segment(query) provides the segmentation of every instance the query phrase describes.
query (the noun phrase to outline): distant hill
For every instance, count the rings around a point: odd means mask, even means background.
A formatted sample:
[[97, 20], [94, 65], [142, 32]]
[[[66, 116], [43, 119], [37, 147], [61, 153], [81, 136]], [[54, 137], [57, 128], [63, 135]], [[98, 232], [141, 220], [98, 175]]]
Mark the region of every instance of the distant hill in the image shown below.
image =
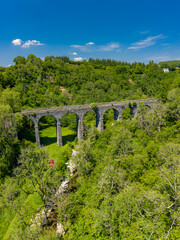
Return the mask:
[[165, 67], [180, 67], [180, 60], [174, 60], [172, 61], [165, 61], [159, 62], [159, 65]]

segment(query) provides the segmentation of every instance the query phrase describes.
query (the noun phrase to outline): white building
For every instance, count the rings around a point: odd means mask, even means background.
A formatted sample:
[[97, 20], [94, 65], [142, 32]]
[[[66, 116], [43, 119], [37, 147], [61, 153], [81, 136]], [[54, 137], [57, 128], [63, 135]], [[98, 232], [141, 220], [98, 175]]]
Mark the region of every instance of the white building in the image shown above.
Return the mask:
[[169, 73], [169, 69], [167, 68], [163, 68], [164, 73]]

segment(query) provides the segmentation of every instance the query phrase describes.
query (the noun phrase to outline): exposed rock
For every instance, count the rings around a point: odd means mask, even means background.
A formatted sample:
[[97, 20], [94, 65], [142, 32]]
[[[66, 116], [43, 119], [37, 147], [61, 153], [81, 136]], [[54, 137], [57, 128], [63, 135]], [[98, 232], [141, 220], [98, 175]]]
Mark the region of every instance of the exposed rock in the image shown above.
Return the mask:
[[78, 152], [76, 150], [72, 150], [72, 156], [76, 156]]
[[74, 164], [72, 159], [70, 159], [69, 162], [66, 163], [67, 167], [68, 169], [69, 167], [70, 172], [70, 176], [73, 176], [73, 174], [76, 170], [76, 165]]
[[66, 163], [67, 167], [68, 169], [69, 167], [70, 172], [70, 176], [73, 176], [73, 174], [76, 170], [76, 166], [74, 162], [73, 163], [73, 158], [77, 155], [78, 151], [74, 150], [72, 152], [72, 157], [69, 161], [69, 162]]
[[66, 89], [64, 87], [60, 86], [59, 88], [62, 92], [66, 92]]
[[41, 227], [41, 226], [46, 224], [47, 220], [46, 213], [45, 215], [45, 211], [43, 208], [42, 212], [37, 214], [34, 219], [31, 219], [32, 224], [31, 227], [35, 227], [36, 226]]
[[66, 180], [62, 182], [59, 188], [56, 193], [56, 195], [59, 195], [63, 193], [67, 192], [69, 186], [69, 182], [70, 181]]
[[62, 224], [61, 223], [57, 223], [57, 228], [56, 233], [62, 235], [60, 236], [64, 236], [65, 232]]

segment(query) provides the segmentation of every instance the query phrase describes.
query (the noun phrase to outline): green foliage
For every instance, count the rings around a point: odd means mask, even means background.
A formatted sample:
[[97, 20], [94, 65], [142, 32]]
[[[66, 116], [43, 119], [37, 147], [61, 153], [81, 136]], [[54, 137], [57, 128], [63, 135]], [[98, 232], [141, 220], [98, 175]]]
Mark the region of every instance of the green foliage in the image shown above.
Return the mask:
[[103, 118], [105, 127], [106, 129], [106, 125], [110, 123], [113, 123], [114, 119], [114, 110], [112, 109], [107, 110], [104, 114], [104, 118]]
[[5, 89], [1, 94], [0, 99], [1, 103], [5, 105], [9, 105], [13, 111], [14, 112], [18, 111], [19, 109], [20, 111], [21, 105], [20, 94], [17, 92], [13, 90], [7, 89]]
[[137, 103], [135, 102], [133, 102], [133, 107], [136, 107], [137, 105]]
[[122, 119], [124, 120], [132, 118], [131, 117], [131, 111], [130, 107], [129, 107], [125, 108], [125, 109], [122, 114]]
[[95, 103], [91, 103], [91, 107], [94, 111], [95, 110], [97, 109], [97, 104]]
[[13, 59], [13, 61], [16, 65], [21, 64], [25, 64], [26, 60], [25, 57], [17, 56], [17, 57]]
[[5, 176], [6, 174], [10, 174], [12, 170], [12, 169], [16, 164], [16, 158], [19, 152], [18, 141], [15, 130], [16, 126], [15, 123], [15, 119], [16, 118], [11, 115], [12, 111], [11, 107], [8, 105], [0, 105], [0, 178]]
[[174, 60], [172, 61], [167, 61], [159, 62], [159, 65], [162, 67], [168, 67], [172, 68], [174, 66], [173, 70], [175, 67], [180, 67], [180, 60]]
[[[1, 179], [0, 194], [0, 221], [1, 229], [0, 238], [8, 239], [104, 239], [178, 239], [180, 234], [179, 228], [180, 196], [179, 190], [180, 128], [180, 101], [179, 97], [180, 75], [178, 70], [165, 74], [160, 66], [152, 62], [146, 64], [120, 62], [108, 59], [90, 59], [86, 61], [77, 63], [66, 57], [47, 56], [44, 61], [31, 54], [26, 58], [19, 56], [13, 60], [16, 65], [6, 68], [0, 68], [0, 175]], [[56, 121], [54, 117], [49, 115], [40, 118], [40, 135], [44, 148], [39, 149], [35, 148], [34, 124], [29, 120], [22, 118], [17, 114], [10, 114], [22, 109], [64, 106], [74, 104], [90, 104], [93, 110], [85, 114], [83, 121], [85, 132], [85, 140], [79, 141], [75, 140], [76, 133], [77, 115], [70, 113], [62, 117], [61, 123], [64, 147], [59, 149], [56, 142]], [[123, 111], [123, 118], [127, 120], [116, 122], [117, 114], [115, 109], [108, 110], [104, 115], [105, 130], [102, 134], [95, 128], [97, 103], [114, 101], [139, 99], [149, 97], [159, 97], [162, 101], [150, 108], [143, 105], [139, 106], [134, 102]], [[62, 237], [55, 235], [55, 221], [49, 226], [32, 230], [30, 219], [38, 213], [38, 208], [46, 206], [48, 202], [52, 203], [57, 213], [57, 219], [63, 224], [66, 234]], [[68, 191], [58, 196], [56, 194], [63, 180], [69, 180]], [[76, 169], [71, 174], [65, 163], [71, 161]], [[138, 113], [133, 119], [131, 115], [133, 108], [137, 108]], [[53, 158], [55, 163], [51, 168], [49, 164], [49, 158]], [[19, 142], [15, 133], [15, 127], [19, 134]], [[76, 154], [72, 156], [72, 148], [75, 148]], [[170, 69], [174, 71], [174, 62]], [[50, 153], [48, 157], [46, 150]], [[15, 176], [11, 176], [14, 171]]]
[[64, 127], [69, 127], [71, 130], [76, 131], [77, 123], [77, 118], [76, 114], [72, 113], [67, 113], [69, 114], [64, 115], [61, 120], [61, 126]]

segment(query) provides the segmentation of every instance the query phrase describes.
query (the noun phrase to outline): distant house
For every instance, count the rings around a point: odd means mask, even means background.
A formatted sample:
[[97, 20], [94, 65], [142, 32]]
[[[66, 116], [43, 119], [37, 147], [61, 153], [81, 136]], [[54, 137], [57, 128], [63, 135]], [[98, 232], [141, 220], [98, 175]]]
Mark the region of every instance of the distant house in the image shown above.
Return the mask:
[[164, 73], [169, 73], [169, 68], [163, 68]]

